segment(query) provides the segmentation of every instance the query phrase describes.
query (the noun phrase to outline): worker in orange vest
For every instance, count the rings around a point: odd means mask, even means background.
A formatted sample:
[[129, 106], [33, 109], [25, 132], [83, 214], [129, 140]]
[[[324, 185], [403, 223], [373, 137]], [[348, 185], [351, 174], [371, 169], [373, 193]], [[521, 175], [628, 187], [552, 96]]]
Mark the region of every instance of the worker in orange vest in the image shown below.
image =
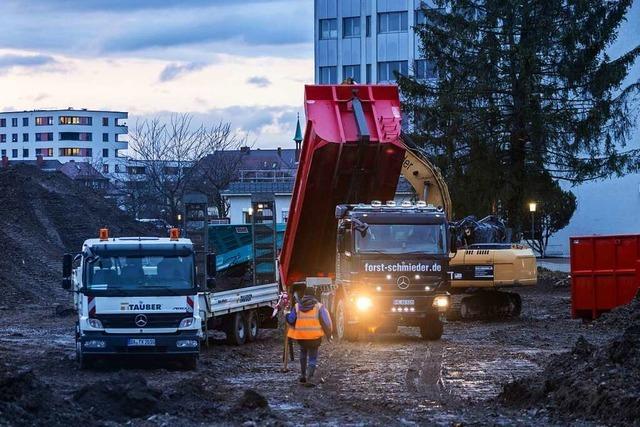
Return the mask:
[[[330, 341], [333, 327], [330, 316], [326, 308], [316, 299], [313, 287], [307, 287], [304, 292], [304, 296], [300, 302], [295, 304], [287, 315], [286, 320], [290, 326], [288, 330], [288, 338], [297, 341], [300, 347], [300, 358], [301, 374], [299, 379], [300, 383], [307, 383], [314, 386], [314, 375], [317, 365], [318, 352], [324, 335]], [[307, 374], [307, 363], [308, 365], [308, 377]]]

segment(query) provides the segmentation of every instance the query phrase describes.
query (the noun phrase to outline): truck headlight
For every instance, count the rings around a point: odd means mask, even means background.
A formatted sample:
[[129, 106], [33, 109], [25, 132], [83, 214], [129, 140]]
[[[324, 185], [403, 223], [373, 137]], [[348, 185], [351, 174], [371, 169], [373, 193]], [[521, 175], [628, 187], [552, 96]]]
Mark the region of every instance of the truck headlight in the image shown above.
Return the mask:
[[361, 311], [365, 311], [372, 307], [372, 301], [369, 297], [365, 296], [360, 296], [356, 298], [356, 305], [357, 309]]
[[88, 321], [87, 320], [89, 326], [94, 329], [103, 329], [103, 325], [102, 325], [101, 321], [95, 318], [89, 318]]
[[439, 309], [443, 309], [447, 308], [449, 304], [449, 300], [448, 296], [436, 296], [433, 301], [433, 306], [439, 308]]
[[188, 317], [190, 318], [186, 318], [182, 319], [179, 325], [179, 328], [187, 328], [191, 327], [194, 323], [195, 322], [195, 318], [193, 317]]

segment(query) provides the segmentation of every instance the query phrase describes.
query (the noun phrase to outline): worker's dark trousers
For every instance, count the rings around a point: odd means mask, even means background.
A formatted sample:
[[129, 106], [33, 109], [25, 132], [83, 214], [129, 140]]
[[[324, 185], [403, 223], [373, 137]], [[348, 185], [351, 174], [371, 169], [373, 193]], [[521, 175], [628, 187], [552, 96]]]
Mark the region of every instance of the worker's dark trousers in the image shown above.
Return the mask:
[[307, 364], [311, 371], [315, 370], [317, 365], [317, 361], [318, 353], [321, 342], [321, 337], [320, 339], [308, 340], [297, 340], [300, 347], [300, 357], [301, 375], [306, 377], [307, 368]]

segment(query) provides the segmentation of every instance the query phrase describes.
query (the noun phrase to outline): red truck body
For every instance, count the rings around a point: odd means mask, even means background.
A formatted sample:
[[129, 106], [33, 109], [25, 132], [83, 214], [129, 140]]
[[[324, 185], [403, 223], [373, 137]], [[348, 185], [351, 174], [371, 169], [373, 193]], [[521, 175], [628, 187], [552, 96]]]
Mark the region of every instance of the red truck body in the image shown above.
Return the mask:
[[[335, 207], [341, 203], [368, 203], [374, 200], [390, 200], [394, 197], [404, 158], [404, 149], [399, 139], [401, 130], [400, 102], [397, 87], [389, 85], [306, 85], [305, 90], [305, 108], [307, 123], [280, 259], [280, 274], [283, 285], [287, 287], [308, 277], [333, 277], [335, 267], [337, 221], [335, 217]], [[364, 138], [353, 110], [354, 95], [360, 102], [369, 133]]]
[[572, 317], [577, 318], [595, 319], [601, 314], [621, 305], [629, 303], [633, 298], [639, 289], [638, 270], [640, 266], [640, 235], [615, 235], [611, 236], [592, 236], [574, 237], [570, 238], [571, 265]]

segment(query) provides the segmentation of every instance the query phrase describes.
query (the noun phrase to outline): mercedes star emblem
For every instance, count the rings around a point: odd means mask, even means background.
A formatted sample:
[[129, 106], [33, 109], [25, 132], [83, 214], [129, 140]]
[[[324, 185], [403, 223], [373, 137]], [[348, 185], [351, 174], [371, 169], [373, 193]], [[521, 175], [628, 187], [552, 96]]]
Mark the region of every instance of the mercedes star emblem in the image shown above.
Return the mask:
[[148, 319], [147, 321], [147, 316], [143, 314], [140, 314], [135, 317], [135, 324], [139, 327], [141, 328], [147, 325]]
[[400, 276], [397, 280], [397, 284], [400, 289], [404, 290], [408, 288], [410, 284], [410, 280], [409, 279], [407, 276]]

